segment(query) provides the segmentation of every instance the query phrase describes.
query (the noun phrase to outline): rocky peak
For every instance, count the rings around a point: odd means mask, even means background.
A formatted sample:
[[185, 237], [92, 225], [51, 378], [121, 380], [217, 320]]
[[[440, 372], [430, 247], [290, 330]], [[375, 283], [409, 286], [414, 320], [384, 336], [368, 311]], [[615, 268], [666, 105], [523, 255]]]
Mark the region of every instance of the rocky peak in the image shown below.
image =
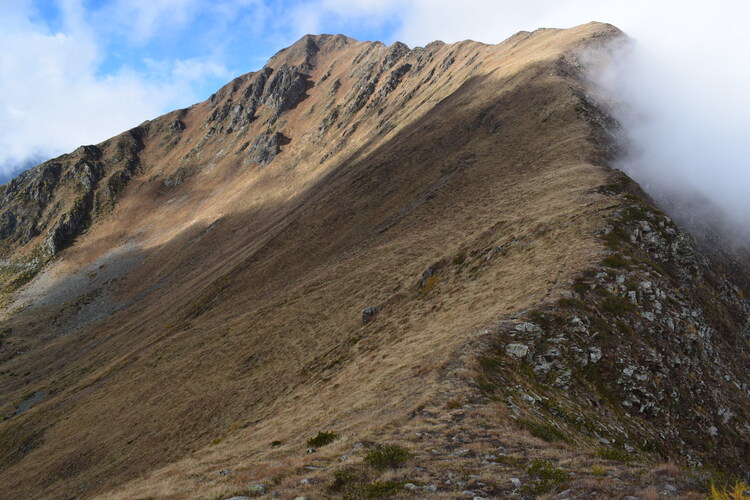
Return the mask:
[[262, 102], [271, 108], [278, 114], [292, 108], [300, 99], [307, 89], [307, 80], [310, 77], [302, 72], [303, 68], [300, 66], [289, 66], [282, 64], [272, 75], [263, 91]]
[[335, 51], [349, 44], [356, 43], [358, 41], [340, 34], [332, 35], [328, 34], [314, 35], [307, 34], [299, 39], [299, 40], [289, 47], [280, 51], [269, 60], [268, 66], [274, 67], [278, 67], [282, 65], [293, 66], [298, 66], [305, 71], [310, 71], [315, 65], [316, 61], [316, 57], [319, 52], [328, 53]]

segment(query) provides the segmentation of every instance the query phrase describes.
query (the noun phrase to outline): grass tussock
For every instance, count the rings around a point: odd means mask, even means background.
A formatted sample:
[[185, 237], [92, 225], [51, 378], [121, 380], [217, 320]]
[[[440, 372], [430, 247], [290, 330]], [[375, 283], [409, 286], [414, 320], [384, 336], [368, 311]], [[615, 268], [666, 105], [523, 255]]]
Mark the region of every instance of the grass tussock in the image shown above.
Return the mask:
[[370, 499], [385, 498], [393, 496], [399, 493], [403, 490], [403, 483], [394, 481], [375, 481], [375, 482], [359, 485], [342, 496], [346, 500], [351, 500]]
[[618, 269], [621, 268], [625, 268], [629, 267], [628, 262], [619, 254], [614, 254], [603, 258], [602, 262], [605, 266]]
[[391, 468], [397, 468], [403, 466], [413, 455], [408, 449], [395, 445], [382, 445], [369, 452], [364, 459], [369, 465], [378, 470], [383, 470]]
[[553, 442], [558, 441], [568, 442], [572, 441], [559, 430], [551, 425], [546, 423], [542, 423], [525, 419], [518, 419], [517, 421], [519, 425], [533, 435], [533, 436], [548, 442]]
[[311, 438], [307, 440], [307, 446], [311, 448], [318, 448], [322, 447], [331, 443], [338, 438], [338, 434], [331, 432], [326, 432], [320, 431], [316, 436]]
[[531, 477], [531, 482], [523, 486], [522, 490], [522, 494], [536, 497], [548, 493], [554, 488], [563, 485], [567, 480], [568, 476], [564, 471], [556, 467], [550, 462], [545, 460], [535, 459], [527, 469], [527, 474]]
[[737, 481], [733, 486], [725, 488], [717, 488], [713, 482], [710, 486], [708, 500], [745, 500], [750, 499], [750, 486], [746, 483], [742, 481]]
[[614, 295], [610, 295], [602, 302], [602, 307], [605, 312], [618, 316], [621, 316], [625, 314], [636, 310], [636, 306], [627, 299], [626, 298]]
[[595, 454], [599, 457], [608, 460], [616, 461], [621, 462], [629, 462], [634, 460], [634, 457], [624, 450], [619, 448], [607, 448], [603, 447], [598, 449]]

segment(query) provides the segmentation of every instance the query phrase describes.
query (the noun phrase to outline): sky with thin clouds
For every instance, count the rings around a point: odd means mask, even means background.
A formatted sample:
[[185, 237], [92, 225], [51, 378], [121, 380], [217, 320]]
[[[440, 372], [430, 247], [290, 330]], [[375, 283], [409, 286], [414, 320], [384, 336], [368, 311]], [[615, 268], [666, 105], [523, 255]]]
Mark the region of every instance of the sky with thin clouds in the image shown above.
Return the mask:
[[639, 173], [641, 182], [667, 182], [676, 177], [705, 190], [716, 200], [731, 194], [732, 204], [725, 209], [750, 212], [750, 201], [741, 201], [750, 190], [750, 125], [750, 89], [749, 37], [745, 25], [750, 16], [750, 3], [743, 0], [690, 1], [662, 0], [401, 0], [0, 0], [0, 182], [34, 163], [71, 150], [81, 144], [94, 144], [160, 114], [201, 101], [235, 76], [259, 69], [271, 55], [307, 33], [342, 33], [361, 40], [402, 41], [413, 47], [438, 39], [448, 42], [469, 39], [496, 44], [517, 31], [548, 27], [569, 27], [595, 20], [615, 24], [637, 40], [637, 57], [615, 69], [605, 83], [612, 98], [624, 100], [630, 111], [621, 117], [639, 148], [641, 165], [657, 175]]

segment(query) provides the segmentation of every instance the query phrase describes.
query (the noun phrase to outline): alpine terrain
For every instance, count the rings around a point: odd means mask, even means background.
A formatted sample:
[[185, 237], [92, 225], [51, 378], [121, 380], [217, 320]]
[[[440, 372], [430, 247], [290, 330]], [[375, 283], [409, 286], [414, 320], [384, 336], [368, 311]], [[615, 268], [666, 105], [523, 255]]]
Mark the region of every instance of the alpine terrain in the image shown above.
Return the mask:
[[205, 101], [146, 122], [98, 145], [88, 145], [24, 171], [0, 190], [0, 498], [223, 499], [232, 497], [299, 498], [704, 498], [710, 482], [735, 481], [750, 472], [750, 260], [745, 249], [723, 242], [720, 236], [693, 238], [679, 225], [680, 213], [661, 208], [613, 164], [626, 150], [619, 128], [589, 81], [591, 61], [611, 58], [628, 37], [610, 24], [592, 23], [570, 29], [521, 32], [497, 45], [434, 42], [424, 47], [357, 41], [341, 35], [307, 36], [273, 56], [260, 71], [237, 77]]

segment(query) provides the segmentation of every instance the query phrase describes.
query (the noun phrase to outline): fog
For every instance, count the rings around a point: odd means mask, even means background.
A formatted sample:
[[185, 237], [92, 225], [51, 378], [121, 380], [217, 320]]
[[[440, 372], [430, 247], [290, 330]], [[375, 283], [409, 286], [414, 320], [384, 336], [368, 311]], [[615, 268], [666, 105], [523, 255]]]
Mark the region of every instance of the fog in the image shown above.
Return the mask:
[[626, 153], [614, 164], [633, 178], [675, 218], [696, 232], [718, 229], [743, 243], [749, 242], [750, 216], [750, 107], [747, 90], [750, 80], [749, 66], [736, 58], [739, 47], [747, 46], [747, 41], [718, 38], [728, 46], [721, 45], [707, 33], [703, 33], [707, 38], [703, 47], [687, 43], [683, 50], [670, 56], [635, 38], [611, 52], [611, 59], [591, 58], [590, 75], [596, 86], [596, 95], [623, 127], [621, 137]]

